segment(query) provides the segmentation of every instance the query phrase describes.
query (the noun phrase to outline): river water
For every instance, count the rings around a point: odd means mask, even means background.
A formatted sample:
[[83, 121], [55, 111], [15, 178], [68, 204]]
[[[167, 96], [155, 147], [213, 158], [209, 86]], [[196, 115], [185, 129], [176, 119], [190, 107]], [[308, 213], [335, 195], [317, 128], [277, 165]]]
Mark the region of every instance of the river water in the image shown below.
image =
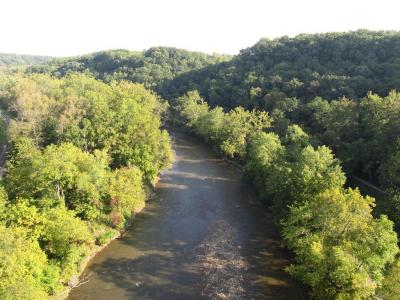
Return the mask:
[[156, 196], [136, 218], [132, 227], [124, 237], [114, 241], [91, 260], [83, 274], [87, 282], [72, 290], [68, 299], [108, 299], [112, 300], [129, 299], [305, 299], [304, 289], [291, 279], [283, 269], [289, 263], [288, 254], [281, 246], [278, 232], [274, 226], [269, 211], [256, 200], [251, 188], [242, 182], [240, 171], [217, 157], [206, 145], [183, 133], [172, 133], [176, 158], [174, 165], [162, 174], [156, 188]]

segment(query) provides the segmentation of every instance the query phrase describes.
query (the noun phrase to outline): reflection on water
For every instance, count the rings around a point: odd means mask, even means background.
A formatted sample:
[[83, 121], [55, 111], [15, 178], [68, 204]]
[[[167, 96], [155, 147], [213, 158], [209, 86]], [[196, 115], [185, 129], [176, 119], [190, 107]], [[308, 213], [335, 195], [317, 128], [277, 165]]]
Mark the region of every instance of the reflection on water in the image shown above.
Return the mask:
[[129, 232], [122, 238], [114, 241], [91, 261], [83, 275], [89, 281], [71, 292], [69, 299], [248, 299], [305, 299], [303, 290], [282, 270], [289, 262], [288, 257], [279, 241], [279, 235], [273, 225], [268, 211], [257, 202], [249, 187], [241, 182], [241, 174], [233, 167], [220, 160], [205, 146], [188, 136], [181, 134], [174, 134], [176, 161], [171, 169], [163, 173], [157, 186], [155, 200], [148, 202], [143, 212], [138, 216]]

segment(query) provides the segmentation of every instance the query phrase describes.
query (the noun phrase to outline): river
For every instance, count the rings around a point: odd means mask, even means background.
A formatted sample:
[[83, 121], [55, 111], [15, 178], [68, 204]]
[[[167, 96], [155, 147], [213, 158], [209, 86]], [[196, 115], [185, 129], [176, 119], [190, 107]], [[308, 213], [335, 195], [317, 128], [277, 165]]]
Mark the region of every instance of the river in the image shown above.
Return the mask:
[[162, 173], [156, 188], [156, 196], [136, 218], [132, 227], [123, 237], [112, 242], [91, 260], [83, 274], [87, 282], [72, 290], [68, 300], [99, 299], [115, 300], [126, 299], [305, 299], [304, 289], [291, 279], [283, 269], [289, 262], [289, 255], [281, 246], [278, 232], [273, 224], [270, 212], [256, 200], [251, 188], [241, 181], [241, 173], [238, 169], [218, 158], [206, 145], [183, 133], [172, 133], [173, 145], [176, 156], [175, 164], [168, 170]]

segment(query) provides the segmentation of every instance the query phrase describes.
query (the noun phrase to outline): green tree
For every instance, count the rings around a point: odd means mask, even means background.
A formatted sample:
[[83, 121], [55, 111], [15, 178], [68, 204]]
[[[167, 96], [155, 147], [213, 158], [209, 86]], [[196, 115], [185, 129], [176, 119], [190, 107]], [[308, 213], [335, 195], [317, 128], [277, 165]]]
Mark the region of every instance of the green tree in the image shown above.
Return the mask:
[[[46, 95], [37, 83], [29, 78], [17, 75], [13, 80], [13, 85], [10, 86], [10, 98], [8, 101], [8, 109], [11, 114], [15, 116], [15, 118], [11, 119], [9, 126], [9, 134], [12, 139], [23, 136], [33, 138], [36, 142], [40, 142], [40, 128], [43, 120], [49, 112], [54, 100]], [[36, 76], [35, 80], [43, 82], [46, 77], [42, 76]]]
[[237, 107], [225, 115], [224, 123], [222, 129], [220, 148], [222, 152], [232, 158], [236, 156], [242, 159], [245, 155], [247, 142], [251, 134], [261, 131], [271, 126], [271, 120], [267, 113], [254, 111], [246, 111], [241, 107]]
[[131, 219], [133, 214], [139, 211], [144, 207], [146, 195], [143, 184], [141, 171], [136, 167], [128, 167], [122, 168], [113, 171], [110, 177], [109, 191], [108, 192], [111, 198], [110, 202], [111, 214], [110, 213], [111, 220], [114, 226], [124, 226], [125, 222]]
[[45, 224], [40, 240], [44, 250], [48, 254], [50, 258], [55, 259], [60, 262], [64, 283], [73, 275], [77, 273], [79, 264], [84, 259], [89, 247], [94, 244], [93, 238], [85, 222], [76, 217], [74, 212], [61, 207], [49, 209], [44, 211]]
[[328, 189], [343, 187], [346, 179], [337, 159], [335, 159], [330, 149], [324, 146], [315, 149], [310, 145], [298, 150], [297, 154], [291, 153], [287, 148], [286, 153], [286, 158], [277, 161], [266, 180], [266, 194], [273, 199], [274, 207], [277, 217], [283, 217], [287, 212], [287, 205], [298, 205]]
[[6, 179], [6, 185], [10, 196], [14, 198], [21, 197], [41, 199], [45, 198], [52, 199], [57, 199], [60, 205], [66, 204], [69, 208], [73, 209], [83, 217], [88, 219], [95, 218], [99, 215], [104, 203], [101, 200], [106, 191], [105, 187], [108, 179], [108, 173], [107, 158], [99, 152], [94, 155], [82, 152], [79, 148], [71, 144], [51, 145], [45, 148], [43, 153], [39, 150], [27, 139], [16, 145], [16, 149], [8, 165], [9, 173]]
[[24, 231], [18, 228], [7, 228], [0, 224], [0, 298], [7, 300], [22, 299], [27, 299], [39, 300], [48, 298], [44, 288], [45, 272], [47, 265], [47, 259], [45, 254], [40, 248], [37, 242], [26, 238]]
[[176, 109], [179, 111], [180, 115], [183, 119], [183, 123], [190, 128], [194, 127], [198, 121], [208, 113], [209, 109], [208, 105], [203, 99], [197, 91], [190, 91], [182, 97], [177, 98], [177, 104]]
[[385, 277], [380, 288], [378, 292], [378, 297], [379, 297], [386, 300], [395, 300], [397, 299], [399, 294], [400, 294], [400, 261], [398, 260], [394, 263], [393, 263]]
[[168, 104], [153, 93], [145, 89], [142, 85], [125, 82], [113, 82], [107, 85], [85, 74], [70, 74], [64, 78], [57, 79], [44, 75], [11, 75], [12, 84], [4, 84], [6, 93], [9, 113], [14, 117], [10, 120], [9, 135], [13, 142], [24, 137], [33, 139], [35, 145], [42, 147], [52, 144], [67, 142], [74, 144], [83, 151], [93, 153], [97, 150], [104, 150], [111, 156], [110, 164], [112, 168], [134, 164], [140, 168], [147, 182], [154, 182], [160, 170], [168, 165], [172, 159], [172, 154], [169, 137], [166, 131], [160, 129]]
[[3, 186], [1, 184], [0, 187], [0, 224], [2, 224], [6, 219], [5, 215], [6, 213], [6, 205], [8, 201], [8, 196]]
[[196, 124], [195, 130], [196, 134], [197, 134], [207, 141], [213, 144], [219, 144], [221, 140], [222, 136], [222, 130], [225, 118], [225, 114], [220, 106], [215, 108], [210, 110], [207, 114], [203, 114], [198, 120]]
[[305, 283], [311, 286], [313, 295], [317, 298], [330, 299], [363, 299], [371, 297], [382, 282], [387, 264], [392, 263], [398, 251], [396, 234], [393, 230], [393, 223], [384, 216], [374, 220], [371, 213], [373, 204], [373, 199], [369, 197], [363, 198], [357, 190], [342, 190], [338, 188], [328, 190], [308, 200], [299, 206], [292, 206], [288, 218], [283, 224], [283, 235], [287, 245], [296, 253], [296, 264], [290, 266], [288, 270], [293, 275]]
[[14, 203], [10, 203], [7, 207], [5, 214], [6, 223], [8, 227], [17, 228], [23, 228], [25, 231], [28, 238], [34, 239], [38, 239], [42, 235], [44, 226], [46, 219], [38, 208], [30, 203], [27, 199], [18, 198]]
[[266, 195], [268, 194], [267, 178], [270, 176], [273, 169], [283, 158], [285, 153], [285, 149], [277, 135], [273, 133], [258, 132], [252, 136], [248, 145], [246, 157], [245, 173], [247, 178], [253, 182], [261, 198], [267, 199]]

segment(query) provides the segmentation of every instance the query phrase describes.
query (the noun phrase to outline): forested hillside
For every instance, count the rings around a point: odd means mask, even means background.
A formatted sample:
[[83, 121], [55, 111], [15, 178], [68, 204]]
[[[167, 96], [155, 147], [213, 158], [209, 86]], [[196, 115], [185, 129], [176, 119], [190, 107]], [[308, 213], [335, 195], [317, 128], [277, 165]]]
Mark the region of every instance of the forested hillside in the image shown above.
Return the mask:
[[178, 75], [184, 74], [190, 71], [201, 69], [209, 65], [229, 60], [232, 57], [225, 55], [209, 55], [198, 52], [193, 52], [181, 49], [166, 47], [155, 47], [141, 52], [136, 52], [125, 50], [116, 50], [104, 51], [77, 57], [61, 59], [55, 59], [45, 65], [32, 67], [30, 71], [35, 72], [49, 73], [56, 76], [62, 76], [70, 72], [90, 72], [97, 78], [107, 82], [114, 80], [128, 80], [139, 83], [143, 83], [147, 87], [156, 89], [164, 84], [165, 82], [174, 78]]
[[212, 66], [180, 76], [166, 86], [164, 90], [160, 91], [163, 96], [178, 96], [191, 89], [196, 89], [213, 105], [218, 105], [229, 108], [239, 105], [250, 108], [268, 109], [275, 101], [289, 97], [294, 97], [306, 102], [317, 96], [330, 100], [345, 96], [352, 98], [362, 98], [371, 90], [381, 95], [385, 95], [392, 89], [400, 89], [400, 32], [378, 32], [363, 30], [350, 33], [304, 34], [293, 38], [285, 37], [274, 39], [262, 39], [255, 45], [242, 51], [229, 62]]
[[160, 47], [151, 48], [142, 52], [133, 52], [125, 50], [105, 51], [77, 57], [53, 60], [47, 64], [32, 68], [31, 72], [43, 72], [61, 76], [70, 71], [91, 72], [99, 79], [110, 81], [114, 79], [125, 79], [142, 83], [149, 87], [155, 88], [158, 93], [166, 98], [171, 99], [179, 96], [190, 90], [197, 89], [210, 104], [230, 108], [240, 105], [249, 108], [268, 109], [276, 99], [295, 97], [306, 103], [317, 96], [330, 100], [344, 96], [352, 98], [363, 98], [370, 90], [382, 96], [387, 95], [389, 91], [400, 87], [400, 32], [393, 32], [361, 30], [347, 33], [303, 34], [293, 38], [285, 37], [274, 39], [262, 39], [252, 47], [242, 50], [240, 54], [233, 57], [222, 55], [211, 55], [174, 48]]
[[168, 132], [160, 130], [162, 116], [167, 105], [141, 85], [124, 82], [106, 84], [84, 75], [75, 74], [58, 79], [43, 75], [26, 75], [16, 74], [2, 77], [0, 81], [0, 102], [11, 118], [7, 132], [10, 149], [7, 160], [7, 172], [0, 189], [0, 299], [44, 299], [78, 283], [78, 275], [82, 264], [91, 253], [114, 237], [128, 225], [133, 215], [144, 207], [149, 185], [155, 182], [159, 172], [171, 162], [172, 154]]
[[6, 66], [27, 65], [31, 65], [42, 64], [47, 62], [53, 58], [46, 56], [27, 55], [9, 54], [4, 54], [0, 53], [0, 66]]

